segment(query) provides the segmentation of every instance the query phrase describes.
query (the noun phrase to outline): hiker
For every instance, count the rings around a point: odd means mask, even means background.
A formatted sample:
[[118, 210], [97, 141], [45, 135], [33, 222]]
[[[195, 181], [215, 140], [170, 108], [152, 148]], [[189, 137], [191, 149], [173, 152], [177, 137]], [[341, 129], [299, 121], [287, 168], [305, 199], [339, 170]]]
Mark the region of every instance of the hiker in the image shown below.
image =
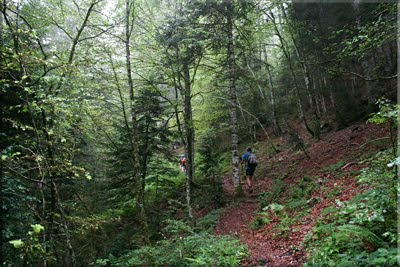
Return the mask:
[[255, 156], [254, 152], [253, 154], [251, 148], [247, 148], [247, 150], [244, 154], [240, 159], [242, 163], [245, 162], [246, 170], [245, 168], [246, 174], [246, 182], [248, 187], [249, 193], [252, 193], [253, 192], [252, 185], [252, 177], [255, 171], [257, 164], [256, 154]]
[[186, 158], [184, 154], [181, 154], [180, 157], [179, 161], [181, 170], [182, 172], [186, 172]]
[[183, 157], [181, 163], [182, 161], [182, 171], [185, 172], [186, 172], [186, 157]]

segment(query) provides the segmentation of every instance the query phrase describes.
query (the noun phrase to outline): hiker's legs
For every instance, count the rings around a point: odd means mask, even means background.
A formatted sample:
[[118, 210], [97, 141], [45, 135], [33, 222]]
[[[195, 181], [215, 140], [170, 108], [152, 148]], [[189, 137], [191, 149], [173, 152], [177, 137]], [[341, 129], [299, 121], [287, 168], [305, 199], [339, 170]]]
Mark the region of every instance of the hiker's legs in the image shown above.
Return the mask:
[[253, 192], [252, 185], [252, 179], [255, 169], [256, 168], [247, 168], [246, 171], [246, 182], [248, 187], [249, 193], [252, 193]]
[[249, 189], [252, 187], [252, 180], [251, 182], [252, 176], [251, 175], [247, 175], [246, 178], [246, 182]]

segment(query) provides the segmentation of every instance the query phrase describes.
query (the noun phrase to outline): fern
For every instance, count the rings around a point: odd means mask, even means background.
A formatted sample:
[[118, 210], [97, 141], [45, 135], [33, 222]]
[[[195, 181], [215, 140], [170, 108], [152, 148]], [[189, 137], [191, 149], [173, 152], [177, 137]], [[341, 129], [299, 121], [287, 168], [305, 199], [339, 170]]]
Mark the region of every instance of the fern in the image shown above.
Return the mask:
[[338, 229], [340, 234], [345, 236], [349, 238], [349, 240], [356, 239], [362, 240], [363, 241], [367, 241], [372, 245], [378, 246], [383, 246], [384, 244], [383, 240], [379, 238], [379, 237], [369, 230], [367, 228], [356, 225], [348, 224], [336, 227]]

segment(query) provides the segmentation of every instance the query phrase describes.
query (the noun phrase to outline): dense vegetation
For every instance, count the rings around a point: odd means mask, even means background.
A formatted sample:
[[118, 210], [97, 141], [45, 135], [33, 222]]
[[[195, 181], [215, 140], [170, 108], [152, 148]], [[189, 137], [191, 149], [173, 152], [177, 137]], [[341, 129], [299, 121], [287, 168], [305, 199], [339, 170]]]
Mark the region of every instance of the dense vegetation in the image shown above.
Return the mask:
[[[356, 178], [363, 187], [352, 199], [324, 209], [325, 216], [317, 222], [303, 244], [308, 250], [307, 266], [393, 266], [396, 260], [396, 201], [398, 193], [396, 175], [398, 163], [396, 132], [399, 108], [395, 105], [397, 70], [396, 21], [397, 3], [302, 3], [298, 1], [278, 1], [126, 0], [4, 1], [0, 5], [1, 196], [2, 265], [8, 266], [238, 266], [249, 257], [249, 250], [234, 236], [215, 236], [214, 229], [227, 198], [223, 198], [221, 174], [230, 174], [237, 200], [244, 196], [240, 178], [239, 150], [249, 144], [259, 148], [260, 156], [270, 157], [282, 151], [281, 140], [285, 140], [293, 153], [307, 153], [307, 142], [316, 142], [327, 132], [342, 129], [361, 120], [389, 127], [389, 148], [359, 160], [367, 166]], [[311, 195], [322, 188], [314, 177], [305, 176], [289, 188], [277, 178], [270, 190], [259, 195], [259, 212], [248, 227], [258, 230], [276, 217], [281, 223], [274, 233], [282, 238], [293, 230], [292, 226], [319, 200]], [[178, 158], [183, 152], [187, 158], [187, 171], [182, 173], [178, 166]], [[258, 175], [267, 175], [259, 163]], [[336, 171], [344, 164], [324, 171]], [[297, 218], [290, 215], [298, 210]]]

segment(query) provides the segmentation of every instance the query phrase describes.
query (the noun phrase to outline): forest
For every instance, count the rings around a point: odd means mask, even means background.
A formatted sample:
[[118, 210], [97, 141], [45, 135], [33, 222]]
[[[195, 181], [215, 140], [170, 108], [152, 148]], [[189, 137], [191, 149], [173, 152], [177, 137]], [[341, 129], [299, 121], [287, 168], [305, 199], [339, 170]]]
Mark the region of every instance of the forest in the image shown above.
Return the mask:
[[397, 101], [398, 1], [198, 0], [2, 0], [0, 4], [1, 204], [1, 266], [378, 266], [396, 266], [400, 261], [398, 254], [397, 202], [399, 191], [397, 171], [400, 164], [398, 149], [398, 129], [400, 106]]

